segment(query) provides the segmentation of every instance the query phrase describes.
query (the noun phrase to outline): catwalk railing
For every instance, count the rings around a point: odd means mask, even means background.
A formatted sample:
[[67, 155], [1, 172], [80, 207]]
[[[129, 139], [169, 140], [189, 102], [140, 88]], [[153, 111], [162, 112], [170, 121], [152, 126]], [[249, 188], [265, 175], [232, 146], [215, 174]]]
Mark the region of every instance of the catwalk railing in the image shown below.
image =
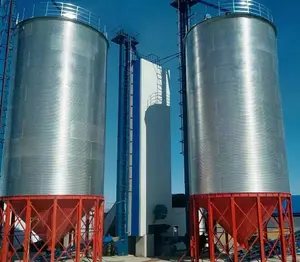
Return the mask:
[[32, 8], [24, 8], [22, 12], [17, 15], [17, 23], [33, 17], [59, 17], [80, 22], [86, 24], [103, 33], [107, 37], [106, 27], [101, 24], [101, 19], [88, 10], [73, 4], [58, 2], [54, 3], [50, 1], [32, 5]]
[[166, 95], [165, 102], [163, 96], [161, 93], [156, 92], [152, 94], [151, 94], [147, 102], [147, 108], [148, 108], [153, 105], [162, 104], [167, 103], [164, 105], [169, 106], [170, 106], [170, 95]]
[[209, 2], [205, 0], [198, 0], [198, 2], [207, 5], [212, 8], [206, 8], [205, 14], [201, 15], [194, 13], [191, 19], [191, 25], [196, 24], [201, 21], [213, 17], [228, 15], [233, 14], [247, 14], [261, 17], [273, 23], [274, 20], [271, 11], [264, 5], [256, 1], [252, 0], [231, 0], [217, 1], [216, 4], [206, 4]]

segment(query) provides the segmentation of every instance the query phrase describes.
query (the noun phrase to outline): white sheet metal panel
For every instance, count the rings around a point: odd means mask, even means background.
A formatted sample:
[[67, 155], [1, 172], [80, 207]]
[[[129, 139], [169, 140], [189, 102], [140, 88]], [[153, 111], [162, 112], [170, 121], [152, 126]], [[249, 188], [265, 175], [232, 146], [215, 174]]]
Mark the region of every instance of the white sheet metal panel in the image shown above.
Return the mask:
[[148, 233], [148, 225], [155, 223], [153, 213], [154, 208], [158, 204], [164, 204], [171, 212], [171, 198], [171, 154], [170, 131], [170, 90], [169, 86], [170, 76], [170, 71], [166, 70], [155, 64], [142, 58], [139, 62], [139, 85], [140, 89], [139, 114], [139, 196], [139, 237]]

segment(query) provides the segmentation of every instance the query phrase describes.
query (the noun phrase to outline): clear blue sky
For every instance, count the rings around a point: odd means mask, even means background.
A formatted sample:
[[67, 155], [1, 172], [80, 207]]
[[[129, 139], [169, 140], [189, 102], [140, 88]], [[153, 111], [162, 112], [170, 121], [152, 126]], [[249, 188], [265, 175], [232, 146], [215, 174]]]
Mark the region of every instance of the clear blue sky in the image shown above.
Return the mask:
[[[279, 51], [280, 81], [283, 104], [286, 138], [291, 188], [293, 194], [300, 193], [300, 112], [300, 42], [300, 34], [299, 30], [300, 18], [296, 10], [300, 10], [300, 0], [290, 0], [289, 5], [285, 5], [279, 0], [257, 0], [271, 8], [279, 34]], [[89, 9], [101, 17], [102, 23], [107, 25], [109, 36], [113, 36], [110, 31], [121, 25], [126, 29], [140, 33], [140, 44], [138, 48], [141, 53], [146, 54], [153, 53], [161, 57], [167, 56], [177, 52], [177, 37], [176, 10], [169, 6], [169, 0], [68, 0], [70, 2]], [[118, 47], [112, 44], [109, 51], [108, 69], [107, 130], [105, 182], [105, 197], [108, 204], [115, 200], [117, 132], [118, 66]], [[172, 180], [173, 192], [183, 192], [183, 159], [180, 154], [181, 146], [179, 140], [181, 135], [179, 129], [180, 125], [179, 116], [178, 72], [177, 70], [178, 62], [176, 58], [166, 65], [171, 71], [172, 140]], [[19, 0], [19, 5], [29, 7], [40, 1], [30, 0]], [[199, 6], [196, 11], [199, 15], [205, 12], [205, 8]]]

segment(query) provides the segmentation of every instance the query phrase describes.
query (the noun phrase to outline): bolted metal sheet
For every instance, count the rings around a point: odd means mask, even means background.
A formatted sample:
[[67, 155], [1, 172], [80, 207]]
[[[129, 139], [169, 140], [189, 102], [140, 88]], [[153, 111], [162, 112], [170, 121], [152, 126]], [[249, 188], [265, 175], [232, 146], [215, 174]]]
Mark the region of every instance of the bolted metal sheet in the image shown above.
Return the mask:
[[197, 194], [237, 192], [289, 192], [289, 187], [282, 111], [278, 79], [277, 42], [276, 30], [273, 24], [261, 18], [249, 15], [239, 15], [235, 14], [211, 19], [198, 24], [191, 29], [186, 38], [187, 74], [187, 91], [189, 134], [190, 178], [191, 194]]
[[25, 195], [103, 195], [105, 131], [106, 97], [106, 70], [108, 41], [102, 34], [86, 25], [73, 21], [56, 18], [43, 17], [26, 20], [18, 25], [15, 77], [12, 93], [11, 103], [8, 114], [8, 125], [4, 161], [4, 169], [6, 181], [6, 196]]

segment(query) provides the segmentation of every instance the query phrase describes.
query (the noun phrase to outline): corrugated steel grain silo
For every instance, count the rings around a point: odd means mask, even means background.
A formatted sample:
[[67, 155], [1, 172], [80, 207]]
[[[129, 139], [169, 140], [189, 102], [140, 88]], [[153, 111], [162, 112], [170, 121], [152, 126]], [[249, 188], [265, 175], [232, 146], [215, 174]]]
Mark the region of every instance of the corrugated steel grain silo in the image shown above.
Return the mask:
[[[287, 165], [281, 101], [279, 92], [277, 42], [277, 32], [273, 23], [261, 16], [248, 12], [254, 9], [254, 4], [250, 0], [251, 7], [243, 9], [246, 13], [228, 13], [221, 16], [205, 20], [191, 28], [185, 39], [187, 66], [187, 96], [190, 178], [190, 197], [199, 203], [201, 208], [205, 208], [224, 229], [232, 235], [236, 233], [238, 243], [247, 245], [249, 239], [258, 229], [258, 211], [261, 207], [261, 222], [266, 223], [281, 201], [278, 197], [281, 193], [285, 194], [283, 200], [289, 195], [289, 183]], [[232, 225], [232, 218], [235, 211], [236, 226]], [[211, 204], [218, 210], [211, 213]], [[241, 211], [232, 210], [238, 206]]]
[[216, 18], [205, 21], [193, 27], [188, 34], [186, 40], [187, 66], [187, 82], [190, 162], [191, 169], [190, 176], [191, 194], [250, 192], [289, 192], [289, 187], [281, 102], [279, 93], [277, 47], [277, 35], [275, 27], [270, 22], [259, 17], [235, 14]]
[[18, 24], [16, 68], [12, 99], [8, 120], [9, 129], [5, 153], [7, 185], [6, 195], [10, 196], [23, 195], [103, 195], [104, 157], [105, 133], [106, 87], [106, 65], [108, 41], [101, 33], [86, 25], [56, 18], [42, 17], [27, 20]]
[[[56, 244], [62, 243], [62, 238], [75, 229], [76, 242], [94, 243], [93, 259], [100, 259], [102, 255], [99, 245], [102, 245], [102, 236], [104, 201], [104, 163], [106, 108], [106, 73], [108, 45], [107, 38], [94, 23], [94, 17], [91, 12], [71, 4], [58, 3], [55, 7], [49, 1], [42, 16], [25, 19], [17, 24], [15, 73], [9, 110], [4, 153], [4, 175], [6, 182], [5, 196], [6, 210], [13, 210], [13, 219], [22, 219], [26, 225], [24, 239], [29, 243], [32, 233], [36, 234], [49, 245], [53, 258]], [[81, 255], [80, 244], [76, 250], [76, 256]], [[26, 242], [24, 248], [24, 256], [28, 256]], [[42, 255], [43, 249], [36, 252]]]

